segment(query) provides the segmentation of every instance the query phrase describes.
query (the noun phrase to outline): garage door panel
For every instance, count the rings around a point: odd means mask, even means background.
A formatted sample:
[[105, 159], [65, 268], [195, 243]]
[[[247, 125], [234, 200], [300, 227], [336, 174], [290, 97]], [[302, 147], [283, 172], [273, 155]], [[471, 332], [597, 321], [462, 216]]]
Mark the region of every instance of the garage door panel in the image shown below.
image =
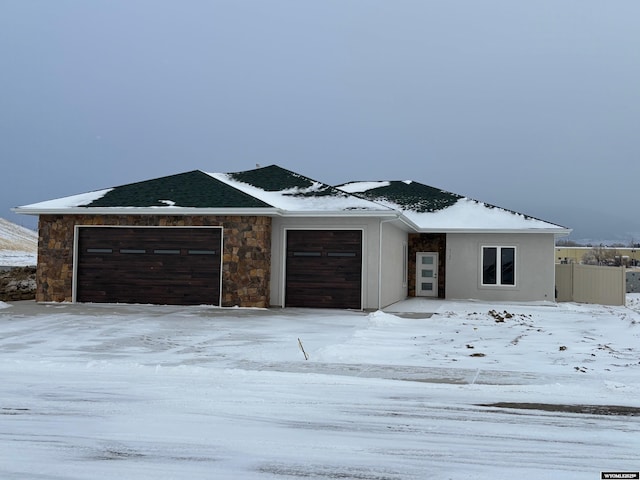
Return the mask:
[[79, 229], [76, 299], [83, 302], [157, 303], [164, 304], [219, 304], [222, 236], [220, 228], [184, 228], [86, 227]]
[[172, 228], [168, 227], [152, 228], [135, 227], [131, 228], [123, 227], [92, 227], [81, 229], [83, 234], [81, 239], [87, 247], [118, 248], [164, 248], [169, 245], [178, 248], [185, 248], [184, 242], [189, 240], [189, 246], [196, 245], [211, 246], [213, 241], [216, 246], [221, 237], [220, 228]]
[[340, 308], [361, 308], [362, 260], [362, 232], [358, 230], [319, 231], [315, 230], [292, 230], [287, 232], [287, 254], [285, 304], [289, 306]]

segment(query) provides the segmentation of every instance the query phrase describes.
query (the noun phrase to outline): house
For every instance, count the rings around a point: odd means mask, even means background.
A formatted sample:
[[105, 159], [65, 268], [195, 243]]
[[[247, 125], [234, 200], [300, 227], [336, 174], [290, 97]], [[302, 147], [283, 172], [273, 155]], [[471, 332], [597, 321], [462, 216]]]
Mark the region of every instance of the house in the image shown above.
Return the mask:
[[314, 307], [378, 309], [412, 296], [510, 301], [554, 301], [554, 237], [569, 234], [569, 229], [412, 181], [354, 182], [335, 187], [311, 179], [275, 165], [234, 173], [207, 173], [198, 170], [15, 208], [17, 213], [39, 215], [37, 302], [85, 302], [186, 304], [255, 307]]

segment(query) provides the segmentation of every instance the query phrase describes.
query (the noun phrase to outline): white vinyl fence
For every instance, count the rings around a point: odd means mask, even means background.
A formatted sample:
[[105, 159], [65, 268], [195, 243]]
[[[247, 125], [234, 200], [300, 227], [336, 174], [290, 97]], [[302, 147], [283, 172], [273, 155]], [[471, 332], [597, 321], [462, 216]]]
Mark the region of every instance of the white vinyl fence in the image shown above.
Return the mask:
[[595, 266], [577, 264], [573, 264], [556, 264], [556, 289], [558, 302], [568, 302], [589, 303], [605, 305], [626, 305], [626, 273], [624, 267]]

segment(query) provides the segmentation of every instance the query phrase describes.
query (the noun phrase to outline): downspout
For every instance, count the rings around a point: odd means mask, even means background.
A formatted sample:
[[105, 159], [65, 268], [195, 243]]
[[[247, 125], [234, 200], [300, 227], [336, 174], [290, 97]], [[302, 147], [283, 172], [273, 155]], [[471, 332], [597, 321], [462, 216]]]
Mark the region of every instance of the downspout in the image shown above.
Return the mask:
[[382, 230], [382, 225], [385, 223], [397, 220], [401, 215], [396, 215], [395, 217], [386, 219], [381, 219], [379, 223], [379, 253], [378, 276], [378, 310], [381, 310], [382, 278], [382, 237], [383, 239]]

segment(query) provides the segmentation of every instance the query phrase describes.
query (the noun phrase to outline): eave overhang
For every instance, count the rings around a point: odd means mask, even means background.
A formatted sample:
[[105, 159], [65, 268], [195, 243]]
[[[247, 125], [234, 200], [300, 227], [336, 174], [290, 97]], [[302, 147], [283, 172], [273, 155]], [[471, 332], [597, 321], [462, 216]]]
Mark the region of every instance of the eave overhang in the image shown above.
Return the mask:
[[277, 208], [203, 208], [181, 207], [75, 207], [43, 209], [39, 208], [16, 207], [11, 209], [14, 213], [28, 215], [152, 215], [175, 216], [201, 215], [214, 216], [260, 216], [302, 218], [340, 218], [359, 217], [387, 219], [395, 219], [407, 226], [409, 230], [416, 233], [473, 234], [552, 234], [557, 237], [568, 236], [572, 230], [567, 228], [485, 228], [453, 228], [449, 227], [437, 228], [424, 228], [417, 225], [405, 216], [391, 209], [387, 210], [361, 210], [357, 209], [334, 211], [290, 211]]
[[398, 213], [391, 210], [362, 210], [358, 209], [334, 211], [289, 211], [277, 208], [202, 208], [180, 207], [81, 207], [44, 209], [40, 208], [16, 207], [11, 209], [14, 213], [28, 215], [203, 215], [226, 216], [268, 216], [293, 217], [398, 217]]
[[491, 229], [469, 228], [470, 229], [462, 228], [418, 228], [415, 230], [419, 233], [443, 233], [454, 234], [458, 233], [471, 234], [511, 234], [515, 233], [520, 234], [553, 234], [558, 237], [567, 236], [573, 231], [571, 229], [555, 228], [514, 228], [510, 229], [504, 228]]
[[398, 213], [392, 210], [384, 211], [386, 210], [369, 210], [351, 209], [353, 210], [327, 211], [281, 211], [281, 216], [286, 217], [311, 217], [315, 218], [322, 217], [343, 217], [347, 218], [349, 217], [390, 218], [398, 218]]
[[34, 208], [16, 207], [11, 210], [17, 214], [34, 215], [214, 215], [237, 216], [276, 216], [280, 215], [279, 209], [273, 208], [203, 208], [181, 207], [83, 207], [42, 209]]
[[561, 237], [569, 235], [572, 231], [571, 229], [559, 226], [555, 227], [551, 226], [548, 228], [467, 228], [441, 227], [421, 227], [404, 215], [400, 215], [399, 220], [417, 233], [427, 233], [454, 234], [458, 233], [471, 234], [508, 234], [519, 233], [528, 234], [553, 234], [557, 237]]

